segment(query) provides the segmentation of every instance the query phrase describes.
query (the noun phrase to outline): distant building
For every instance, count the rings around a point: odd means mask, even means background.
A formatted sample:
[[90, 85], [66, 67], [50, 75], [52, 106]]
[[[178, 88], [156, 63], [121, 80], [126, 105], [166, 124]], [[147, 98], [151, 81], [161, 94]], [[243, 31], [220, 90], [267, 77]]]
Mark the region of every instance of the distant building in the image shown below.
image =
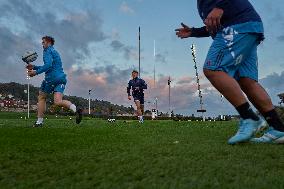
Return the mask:
[[1, 103], [3, 106], [4, 107], [9, 107], [7, 108], [13, 107], [17, 104], [16, 101], [15, 101], [11, 99], [7, 100], [5, 99], [1, 101]]
[[[23, 111], [23, 110], [28, 108], [27, 103], [28, 105], [28, 102], [23, 100], [17, 99], [15, 99], [13, 95], [9, 94], [10, 95], [6, 95], [0, 94], [0, 108], [3, 108], [3, 110], [19, 112], [17, 111]], [[32, 105], [30, 106], [31, 110], [35, 110], [37, 109], [37, 105]]]
[[10, 99], [12, 99], [14, 96], [11, 94], [10, 93], [7, 97]]

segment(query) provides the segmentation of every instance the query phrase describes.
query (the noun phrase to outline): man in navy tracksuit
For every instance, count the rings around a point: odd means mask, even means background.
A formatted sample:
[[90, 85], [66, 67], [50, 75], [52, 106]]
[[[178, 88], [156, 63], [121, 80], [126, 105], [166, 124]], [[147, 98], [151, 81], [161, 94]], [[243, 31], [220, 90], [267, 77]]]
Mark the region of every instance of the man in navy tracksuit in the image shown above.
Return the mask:
[[132, 95], [137, 108], [137, 112], [140, 124], [141, 123], [143, 123], [144, 104], [144, 90], [147, 89], [147, 85], [145, 81], [142, 79], [138, 77], [138, 71], [134, 70], [132, 72], [132, 78], [128, 83], [127, 92], [129, 101], [131, 98], [130, 90], [132, 90]]
[[[196, 37], [207, 37], [212, 36], [213, 42], [208, 52], [204, 65], [204, 73], [215, 88], [223, 94], [226, 98], [237, 110], [241, 118], [238, 131], [235, 136], [231, 137], [227, 143], [234, 144], [249, 141], [263, 143], [284, 143], [284, 126], [276, 112], [270, 98], [264, 89], [258, 82], [258, 71], [257, 48], [259, 44], [264, 38], [264, 31], [262, 21], [260, 17], [248, 0], [197, 0], [198, 9], [200, 16], [206, 26], [199, 28], [189, 27], [182, 23], [182, 27], [176, 30], [176, 35], [181, 38]], [[251, 103], [254, 105], [267, 121], [269, 128], [261, 138], [252, 138], [256, 132], [264, 128], [266, 124], [263, 120], [259, 118], [251, 108], [243, 92], [245, 93]]]

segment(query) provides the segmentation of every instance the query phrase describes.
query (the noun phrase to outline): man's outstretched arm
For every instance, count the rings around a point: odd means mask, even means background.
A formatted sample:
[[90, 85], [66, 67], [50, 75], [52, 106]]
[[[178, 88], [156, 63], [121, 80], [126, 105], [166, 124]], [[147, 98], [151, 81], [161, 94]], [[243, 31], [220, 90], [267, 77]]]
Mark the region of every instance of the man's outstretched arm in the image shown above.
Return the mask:
[[195, 37], [209, 37], [210, 35], [211, 34], [207, 31], [206, 26], [199, 28], [193, 28], [195, 27], [190, 28], [190, 27], [182, 23], [181, 24], [182, 27], [175, 30], [176, 32], [176, 34], [179, 38], [184, 39], [182, 38]]
[[209, 37], [210, 35], [210, 34], [206, 28], [206, 26], [199, 28], [191, 28], [191, 36], [189, 37], [199, 37], [197, 38], [202, 37]]

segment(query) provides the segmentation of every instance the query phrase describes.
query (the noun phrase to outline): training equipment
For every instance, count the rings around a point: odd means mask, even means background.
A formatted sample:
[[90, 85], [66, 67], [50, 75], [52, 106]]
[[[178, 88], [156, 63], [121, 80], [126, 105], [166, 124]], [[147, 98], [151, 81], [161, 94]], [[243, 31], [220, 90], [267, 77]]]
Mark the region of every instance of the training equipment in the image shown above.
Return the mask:
[[117, 120], [113, 119], [108, 119], [107, 121], [111, 123], [113, 123]]
[[259, 132], [264, 130], [267, 126], [266, 122], [262, 119], [260, 119], [257, 121], [250, 119], [242, 119], [240, 120], [239, 129], [235, 135], [228, 140], [228, 144], [232, 144], [231, 145], [243, 142], [246, 142], [250, 140], [253, 136]]
[[26, 63], [28, 64], [35, 61], [36, 60], [38, 56], [36, 52], [30, 51], [26, 52], [22, 57], [22, 60]]
[[200, 81], [198, 72], [197, 68], [196, 55], [196, 49], [194, 44], [192, 44], [191, 48], [192, 54], [194, 65], [195, 70], [196, 74], [196, 80], [198, 88], [199, 97], [200, 109], [196, 111], [202, 113], [203, 122], [204, 121], [205, 121], [204, 113], [207, 111], [204, 109], [203, 108], [204, 103], [203, 102], [203, 98], [200, 86]]

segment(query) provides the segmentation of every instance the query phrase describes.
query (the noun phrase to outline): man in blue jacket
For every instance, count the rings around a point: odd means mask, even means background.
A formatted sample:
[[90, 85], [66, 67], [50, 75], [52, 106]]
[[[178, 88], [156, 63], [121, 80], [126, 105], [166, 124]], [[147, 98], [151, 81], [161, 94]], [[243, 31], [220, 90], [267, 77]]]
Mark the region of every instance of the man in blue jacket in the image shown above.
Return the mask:
[[[259, 44], [264, 38], [264, 31], [262, 22], [260, 17], [248, 0], [197, 0], [198, 9], [200, 16], [206, 26], [199, 28], [189, 27], [182, 23], [182, 27], [176, 30], [176, 35], [181, 38], [196, 37], [207, 37], [211, 36], [214, 40], [210, 48], [204, 64], [204, 74], [216, 89], [223, 94], [226, 98], [237, 110], [241, 118], [238, 131], [234, 136], [229, 139], [228, 144], [234, 144], [249, 141], [264, 143], [284, 143], [284, 126], [275, 110], [270, 98], [264, 89], [258, 82], [258, 71], [257, 48]], [[269, 126], [269, 128], [261, 138], [252, 138], [256, 132], [264, 128], [265, 124], [255, 113], [251, 108], [243, 92], [245, 93], [249, 100], [265, 118]]]
[[64, 107], [69, 109], [76, 114], [76, 123], [79, 124], [82, 118], [82, 110], [80, 109], [77, 110], [75, 105], [68, 101], [62, 99], [65, 86], [67, 82], [66, 75], [63, 70], [62, 65], [61, 59], [59, 53], [55, 50], [53, 46], [55, 41], [52, 37], [48, 36], [42, 37], [43, 53], [43, 58], [44, 66], [37, 66], [30, 64], [27, 67], [29, 77], [33, 77], [40, 74], [45, 73], [45, 78], [41, 85], [38, 98], [38, 118], [33, 127], [39, 127], [43, 125], [43, 120], [44, 114], [46, 107], [46, 94], [54, 93], [54, 104], [59, 106]]
[[147, 85], [145, 81], [142, 79], [138, 77], [138, 71], [134, 70], [132, 72], [132, 78], [128, 83], [127, 92], [129, 101], [131, 98], [130, 90], [132, 90], [132, 94], [135, 104], [137, 108], [137, 112], [140, 124], [141, 123], [143, 123], [144, 103], [144, 90], [147, 89]]

